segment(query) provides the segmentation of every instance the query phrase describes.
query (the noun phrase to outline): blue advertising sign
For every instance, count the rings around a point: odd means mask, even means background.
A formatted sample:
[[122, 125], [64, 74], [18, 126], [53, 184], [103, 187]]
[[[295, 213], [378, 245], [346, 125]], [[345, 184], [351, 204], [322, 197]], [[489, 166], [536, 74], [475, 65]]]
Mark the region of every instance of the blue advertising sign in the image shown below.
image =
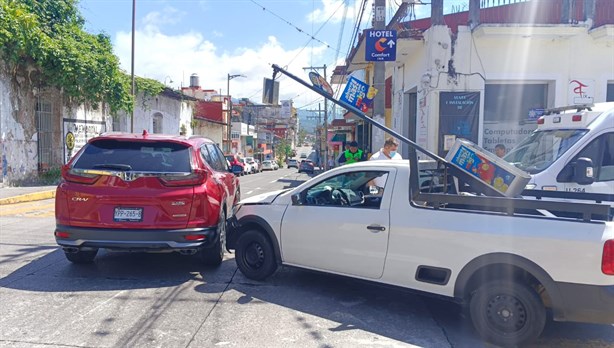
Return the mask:
[[396, 61], [396, 50], [397, 34], [396, 30], [367, 30], [366, 37], [365, 60], [368, 61]]
[[343, 93], [339, 99], [355, 107], [364, 112], [371, 106], [374, 97], [378, 90], [374, 88], [352, 76], [349, 78]]

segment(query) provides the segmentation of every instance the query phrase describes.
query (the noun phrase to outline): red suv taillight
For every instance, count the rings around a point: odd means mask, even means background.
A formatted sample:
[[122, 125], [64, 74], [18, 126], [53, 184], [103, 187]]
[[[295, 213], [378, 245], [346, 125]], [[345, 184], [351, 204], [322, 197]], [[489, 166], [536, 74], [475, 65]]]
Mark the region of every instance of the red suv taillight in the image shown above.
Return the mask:
[[68, 182], [72, 182], [90, 185], [95, 183], [100, 177], [100, 175], [91, 173], [77, 169], [71, 168], [66, 165], [62, 167], [62, 178]]
[[159, 178], [162, 183], [166, 186], [194, 186], [203, 184], [207, 179], [206, 172], [202, 169], [193, 169], [189, 174], [181, 173], [164, 175]]
[[601, 268], [603, 273], [607, 275], [614, 275], [614, 239], [610, 239], [612, 240], [607, 240], [604, 244], [602, 258], [602, 263]]

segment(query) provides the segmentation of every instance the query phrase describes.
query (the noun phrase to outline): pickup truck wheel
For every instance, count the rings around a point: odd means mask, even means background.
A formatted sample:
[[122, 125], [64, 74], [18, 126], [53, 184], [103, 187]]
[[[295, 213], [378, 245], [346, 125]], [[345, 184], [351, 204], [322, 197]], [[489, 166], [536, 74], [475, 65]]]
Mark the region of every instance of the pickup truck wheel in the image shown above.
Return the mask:
[[82, 250], [75, 252], [66, 252], [65, 250], [65, 256], [70, 262], [78, 264], [92, 263], [96, 255], [97, 255], [98, 249], [93, 249], [95, 250]]
[[226, 247], [226, 224], [227, 226], [226, 216], [223, 209], [221, 207], [217, 228], [219, 237], [214, 245], [208, 248], [204, 248], [200, 250], [202, 262], [207, 265], [214, 266], [218, 266], [222, 263], [224, 255], [224, 251]]
[[472, 321], [476, 330], [485, 340], [505, 347], [523, 345], [539, 337], [545, 325], [546, 315], [546, 310], [539, 296], [532, 288], [520, 283], [505, 281], [492, 281], [484, 284], [475, 291], [470, 300], [470, 312]]
[[239, 237], [235, 251], [236, 261], [238, 267], [246, 277], [255, 280], [262, 280], [274, 273], [277, 268], [273, 248], [269, 240], [262, 232], [255, 230], [248, 230]]

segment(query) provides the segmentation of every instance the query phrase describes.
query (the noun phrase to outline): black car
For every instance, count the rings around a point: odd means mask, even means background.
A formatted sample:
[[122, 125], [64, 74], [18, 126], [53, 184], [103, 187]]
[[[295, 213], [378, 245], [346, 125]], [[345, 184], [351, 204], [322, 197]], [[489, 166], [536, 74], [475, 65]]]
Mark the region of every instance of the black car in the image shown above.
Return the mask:
[[315, 165], [311, 160], [306, 159], [306, 160], [301, 161], [300, 166], [299, 164], [298, 171], [299, 173], [303, 172], [312, 174], [314, 173]]

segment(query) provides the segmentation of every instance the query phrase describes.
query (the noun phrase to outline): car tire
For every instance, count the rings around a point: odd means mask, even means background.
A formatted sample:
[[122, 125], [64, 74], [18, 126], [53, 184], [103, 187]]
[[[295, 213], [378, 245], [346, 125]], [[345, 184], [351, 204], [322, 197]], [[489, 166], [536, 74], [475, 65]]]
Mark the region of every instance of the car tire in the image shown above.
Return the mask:
[[471, 319], [476, 330], [486, 341], [505, 347], [514, 347], [524, 345], [538, 338], [544, 328], [546, 319], [546, 309], [539, 296], [532, 288], [522, 283], [498, 280], [487, 282], [482, 285], [472, 294], [469, 306]]
[[98, 250], [99, 249], [94, 249], [92, 250], [81, 250], [77, 252], [66, 252], [65, 250], [65, 257], [71, 262], [77, 264], [83, 264], [92, 263], [97, 254]]
[[247, 278], [255, 280], [263, 280], [273, 274], [277, 268], [274, 251], [270, 241], [261, 231], [255, 230], [249, 230], [242, 234], [238, 238], [235, 250], [235, 258], [238, 267]]
[[227, 226], [226, 215], [223, 209], [224, 208], [220, 208], [220, 212], [217, 229], [218, 233], [218, 237], [216, 241], [213, 246], [201, 249], [200, 254], [203, 263], [210, 266], [219, 266], [223, 260], [226, 247], [226, 230]]

